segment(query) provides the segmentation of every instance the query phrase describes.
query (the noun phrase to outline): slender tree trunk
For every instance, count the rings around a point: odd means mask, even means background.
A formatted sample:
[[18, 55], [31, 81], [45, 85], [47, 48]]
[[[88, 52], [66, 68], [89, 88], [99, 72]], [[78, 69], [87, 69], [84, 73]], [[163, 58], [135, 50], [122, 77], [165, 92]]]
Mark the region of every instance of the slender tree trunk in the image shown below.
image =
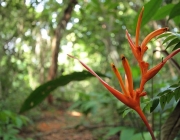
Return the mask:
[[[74, 7], [77, 3], [77, 0], [69, 0], [69, 2], [67, 8], [66, 8], [62, 17], [59, 21], [57, 27], [55, 31], [55, 33], [52, 43], [52, 50], [51, 65], [49, 69], [48, 76], [48, 81], [51, 80], [52, 80], [56, 77], [58, 66], [58, 55], [60, 46], [60, 42], [62, 38], [68, 22], [69, 22]], [[53, 103], [53, 96], [50, 94], [48, 97], [48, 103], [51, 104]]]
[[174, 140], [174, 139], [177, 135], [180, 129], [180, 101], [179, 101], [174, 110], [170, 115], [167, 120], [164, 124], [161, 129], [161, 140]]

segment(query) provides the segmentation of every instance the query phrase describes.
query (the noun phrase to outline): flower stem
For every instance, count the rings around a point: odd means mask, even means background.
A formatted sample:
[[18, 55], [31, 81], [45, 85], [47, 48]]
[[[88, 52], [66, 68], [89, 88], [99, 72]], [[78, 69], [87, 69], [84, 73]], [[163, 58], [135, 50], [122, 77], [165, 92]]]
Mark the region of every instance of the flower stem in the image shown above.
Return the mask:
[[152, 138], [152, 140], [156, 140], [156, 139], [152, 130], [145, 116], [140, 107], [136, 107], [138, 108], [135, 108], [135, 110], [139, 115], [143, 121], [147, 128], [150, 133], [150, 134]]

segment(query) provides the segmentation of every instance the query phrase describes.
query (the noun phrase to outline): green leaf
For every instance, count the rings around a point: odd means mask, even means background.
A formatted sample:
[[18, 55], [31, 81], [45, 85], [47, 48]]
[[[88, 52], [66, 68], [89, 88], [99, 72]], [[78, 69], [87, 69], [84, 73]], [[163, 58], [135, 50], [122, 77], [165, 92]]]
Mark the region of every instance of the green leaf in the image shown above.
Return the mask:
[[176, 26], [179, 26], [180, 22], [180, 16], [175, 16], [177, 17], [173, 18], [174, 23], [175, 21]]
[[150, 109], [150, 112], [153, 112], [156, 107], [158, 106], [159, 102], [159, 98], [155, 98], [157, 99], [154, 99], [152, 105]]
[[149, 22], [154, 15], [155, 15], [157, 11], [160, 7], [161, 3], [162, 5], [162, 0], [157, 0], [159, 1], [155, 0], [150, 0], [149, 2], [144, 5], [144, 10], [142, 22], [142, 26]]
[[164, 91], [157, 94], [159, 95], [156, 96], [161, 96], [170, 92], [172, 91], [169, 89], [168, 89]]
[[123, 115], [122, 113], [123, 119], [129, 112], [133, 111], [132, 110], [128, 108], [129, 109], [124, 110]]
[[167, 99], [168, 98], [164, 95], [160, 97], [160, 104], [162, 109], [164, 109]]
[[4, 111], [0, 111], [0, 122], [6, 124], [4, 123], [8, 123], [9, 119], [9, 117]]
[[179, 84], [174, 84], [169, 87], [170, 88], [175, 88], [180, 86]]
[[[136, 133], [138, 134], [134, 134], [133, 137], [129, 140], [142, 140], [142, 133]], [[144, 133], [143, 134], [144, 136]], [[147, 139], [146, 138], [146, 140], [147, 140]]]
[[120, 140], [129, 140], [133, 137], [135, 130], [133, 129], [124, 129], [121, 131]]
[[174, 36], [176, 35], [171, 35], [169, 36], [164, 40], [162, 44], [163, 44], [177, 37]]
[[[143, 17], [142, 21], [141, 26], [142, 27], [151, 20], [151, 19], [155, 14], [160, 7], [160, 6], [162, 2], [162, 0], [157, 0], [159, 1], [155, 0], [152, 0], [148, 2], [144, 5], [144, 10]], [[138, 20], [138, 16], [139, 16], [141, 10], [140, 9], [135, 18], [134, 27], [135, 29], [136, 27], [136, 25]]]
[[166, 49], [173, 45], [174, 45], [179, 42], [180, 42], [180, 40], [177, 38], [175, 38], [171, 41], [170, 42], [167, 46]]
[[167, 103], [169, 103], [173, 97], [174, 96], [173, 92], [171, 92], [166, 95], [167, 99]]
[[172, 9], [169, 16], [169, 20], [175, 17], [180, 15], [180, 9], [179, 11], [180, 3], [180, 2], [176, 4], [175, 5]]
[[167, 32], [165, 33], [164, 33], [160, 35], [157, 37], [155, 38], [157, 39], [171, 35], [172, 35], [172, 32]]
[[16, 127], [21, 128], [23, 124], [23, 122], [19, 116], [17, 116], [14, 118], [14, 122], [16, 126]]
[[[81, 71], [83, 72], [74, 72], [68, 75], [63, 75], [56, 79], [51, 81], [46, 82], [46, 83], [41, 85], [34, 90], [28, 97], [24, 102], [20, 110], [20, 113], [22, 113], [29, 110], [33, 108], [39, 104], [54, 90], [58, 87], [61, 86], [67, 85], [69, 82], [74, 81], [80, 81], [90, 77], [94, 77], [93, 75], [86, 71]], [[106, 76], [97, 72], [98, 75], [101, 76], [105, 77]]]
[[177, 44], [176, 44], [172, 50], [173, 51], [179, 48], [180, 48], [180, 42]]
[[180, 33], [179, 33], [175, 32], [177, 33], [173, 33], [180, 41]]
[[177, 101], [178, 101], [180, 97], [180, 88], [177, 88], [174, 92], [176, 102]]
[[108, 134], [107, 132], [106, 136], [110, 136], [114, 135], [119, 132], [123, 129], [126, 129], [123, 127], [113, 127], [115, 128], [111, 128], [109, 132], [108, 130]]
[[167, 15], [168, 17], [171, 11], [174, 6], [174, 4], [169, 4], [165, 6], [164, 6], [159, 9], [158, 10], [154, 16], [153, 15], [153, 20], [157, 20], [164, 19]]

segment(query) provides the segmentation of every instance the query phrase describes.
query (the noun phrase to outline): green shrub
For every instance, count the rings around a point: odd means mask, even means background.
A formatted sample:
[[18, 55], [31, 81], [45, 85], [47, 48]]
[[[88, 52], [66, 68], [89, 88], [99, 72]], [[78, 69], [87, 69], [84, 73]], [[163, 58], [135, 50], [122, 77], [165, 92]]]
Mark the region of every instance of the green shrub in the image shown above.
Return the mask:
[[17, 136], [17, 135], [22, 127], [22, 126], [26, 125], [26, 124], [31, 121], [26, 117], [21, 115], [19, 115], [14, 113], [8, 110], [4, 110], [0, 111], [0, 139], [5, 140], [20, 140], [22, 139]]

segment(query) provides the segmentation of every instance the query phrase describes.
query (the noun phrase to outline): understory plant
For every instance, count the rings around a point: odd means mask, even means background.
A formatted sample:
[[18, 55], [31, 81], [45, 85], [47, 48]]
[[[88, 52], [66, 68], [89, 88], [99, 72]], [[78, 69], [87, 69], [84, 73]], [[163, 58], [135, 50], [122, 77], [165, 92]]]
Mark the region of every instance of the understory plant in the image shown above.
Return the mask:
[[27, 125], [30, 121], [28, 118], [22, 115], [17, 114], [12, 112], [8, 110], [1, 110], [0, 113], [0, 140], [21, 140], [21, 139], [18, 135], [23, 126]]

